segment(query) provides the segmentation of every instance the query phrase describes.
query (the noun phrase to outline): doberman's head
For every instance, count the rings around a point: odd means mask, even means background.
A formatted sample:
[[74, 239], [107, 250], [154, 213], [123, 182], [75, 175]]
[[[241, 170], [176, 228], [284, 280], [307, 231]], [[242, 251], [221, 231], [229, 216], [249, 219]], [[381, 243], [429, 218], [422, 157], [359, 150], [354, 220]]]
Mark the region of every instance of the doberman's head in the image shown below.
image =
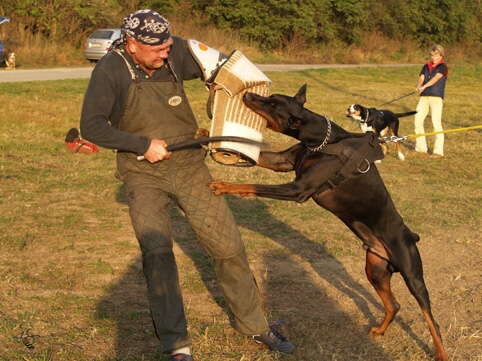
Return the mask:
[[246, 92], [243, 99], [244, 103], [247, 107], [267, 120], [267, 128], [272, 130], [278, 132], [297, 138], [298, 131], [303, 122], [306, 110], [303, 106], [306, 101], [306, 84], [299, 89], [297, 94], [293, 97], [277, 94], [272, 95], [268, 97], [264, 97], [254, 93]]

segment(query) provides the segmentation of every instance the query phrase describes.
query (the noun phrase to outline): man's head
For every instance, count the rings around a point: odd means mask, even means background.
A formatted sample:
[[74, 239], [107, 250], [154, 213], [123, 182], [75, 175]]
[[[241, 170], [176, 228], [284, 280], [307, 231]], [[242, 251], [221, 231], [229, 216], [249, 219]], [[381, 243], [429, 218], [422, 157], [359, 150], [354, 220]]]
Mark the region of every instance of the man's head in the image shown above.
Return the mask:
[[173, 41], [170, 33], [169, 22], [156, 12], [152, 10], [141, 10], [129, 15], [125, 18], [121, 28], [124, 43], [128, 52], [132, 57], [145, 71], [151, 75], [153, 71], [163, 66], [168, 56]]
[[122, 33], [125, 43], [127, 35], [138, 42], [148, 45], [160, 45], [165, 43], [171, 39], [170, 28], [170, 23], [158, 13], [149, 9], [142, 10], [139, 10], [125, 17], [121, 28]]

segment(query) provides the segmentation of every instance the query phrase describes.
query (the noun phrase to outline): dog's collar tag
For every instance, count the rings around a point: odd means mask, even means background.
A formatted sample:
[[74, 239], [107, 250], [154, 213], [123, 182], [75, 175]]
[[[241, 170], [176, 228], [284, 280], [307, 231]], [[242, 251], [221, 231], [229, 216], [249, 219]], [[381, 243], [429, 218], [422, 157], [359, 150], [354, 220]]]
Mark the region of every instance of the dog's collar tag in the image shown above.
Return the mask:
[[177, 106], [182, 103], [182, 98], [178, 95], [174, 95], [176, 96], [172, 96], [168, 101], [169, 105], [173, 106]]

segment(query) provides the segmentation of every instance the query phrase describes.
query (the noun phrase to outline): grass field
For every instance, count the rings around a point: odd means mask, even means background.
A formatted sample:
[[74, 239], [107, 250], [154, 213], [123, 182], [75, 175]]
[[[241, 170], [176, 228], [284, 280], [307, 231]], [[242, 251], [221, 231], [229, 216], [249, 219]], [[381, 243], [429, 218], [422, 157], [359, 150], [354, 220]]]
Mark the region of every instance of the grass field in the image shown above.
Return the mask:
[[[115, 177], [115, 153], [102, 148], [97, 155], [73, 154], [63, 143], [68, 129], [77, 127], [86, 79], [44, 82], [0, 83], [0, 314], [0, 360], [168, 360], [154, 334], [150, 320], [138, 246], [133, 233], [121, 183]], [[402, 309], [383, 337], [368, 337], [368, 329], [383, 318], [382, 304], [364, 276], [364, 252], [359, 241], [338, 219], [310, 201], [300, 204], [267, 199], [227, 197], [243, 236], [253, 270], [258, 281], [270, 320], [285, 320], [284, 332], [297, 347], [296, 355], [278, 355], [234, 332], [229, 323], [211, 262], [193, 236], [181, 213], [173, 207], [175, 248], [196, 360], [293, 360], [384, 361], [433, 360], [433, 344], [421, 311], [398, 274], [393, 277], [393, 289]], [[445, 159], [432, 159], [413, 151], [414, 139], [402, 141], [406, 161], [397, 160], [394, 144], [378, 168], [399, 210], [409, 227], [421, 237], [419, 244], [434, 312], [451, 360], [482, 361], [482, 205], [482, 130], [447, 133], [445, 140]], [[307, 108], [326, 116], [349, 131], [357, 132], [359, 127], [345, 117], [346, 107], [355, 102], [372, 108], [413, 91], [420, 67], [330, 69], [266, 73], [272, 80], [271, 92], [294, 95], [301, 85], [308, 83]], [[481, 66], [452, 66], [447, 85], [443, 119], [445, 129], [458, 129], [482, 124], [482, 70]], [[215, 178], [238, 183], [280, 183], [289, 181], [293, 175], [275, 173], [256, 168], [233, 168], [220, 165], [206, 158]], [[200, 81], [186, 85], [200, 126], [209, 128], [205, 108], [207, 92]], [[264, 136], [269, 149], [282, 150], [295, 142], [291, 139], [268, 131]], [[414, 110], [418, 100], [415, 94], [384, 106], [396, 112]], [[413, 134], [413, 116], [401, 120], [401, 135]], [[432, 131], [429, 118], [425, 130]]]

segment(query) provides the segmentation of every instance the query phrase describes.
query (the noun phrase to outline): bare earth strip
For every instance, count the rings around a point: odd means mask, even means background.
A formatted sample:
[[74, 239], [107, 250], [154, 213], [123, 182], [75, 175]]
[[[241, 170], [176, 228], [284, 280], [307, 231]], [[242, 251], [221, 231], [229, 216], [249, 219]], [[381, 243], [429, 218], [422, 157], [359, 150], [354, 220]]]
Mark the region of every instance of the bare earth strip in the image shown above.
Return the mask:
[[[53, 80], [72, 79], [89, 78], [91, 74], [93, 67], [80, 67], [76, 68], [62, 68], [40, 69], [18, 69], [13, 71], [0, 69], [0, 82], [14, 82], [37, 81]], [[258, 68], [263, 71], [278, 71], [301, 70], [311, 69], [334, 68], [346, 68], [379, 67], [411, 66], [412, 65], [396, 64], [381, 65], [371, 64], [289, 64], [258, 64]]]

